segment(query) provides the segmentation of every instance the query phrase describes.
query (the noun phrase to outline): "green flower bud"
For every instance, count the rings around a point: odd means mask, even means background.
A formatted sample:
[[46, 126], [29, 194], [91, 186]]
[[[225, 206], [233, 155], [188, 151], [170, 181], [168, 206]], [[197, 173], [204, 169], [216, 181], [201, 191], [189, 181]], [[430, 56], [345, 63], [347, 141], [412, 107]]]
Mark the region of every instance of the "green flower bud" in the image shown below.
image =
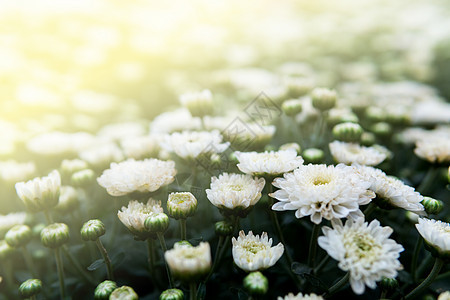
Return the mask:
[[169, 225], [169, 217], [164, 213], [153, 213], [145, 220], [144, 224], [145, 228], [151, 233], [164, 233], [167, 229]]
[[362, 128], [359, 124], [347, 122], [345, 123], [341, 123], [334, 126], [332, 132], [334, 137], [338, 140], [346, 142], [359, 142], [361, 136], [363, 132]]
[[94, 299], [97, 300], [106, 300], [110, 299], [110, 296], [117, 287], [116, 283], [114, 281], [106, 280], [105, 280], [97, 286], [94, 292]]
[[92, 169], [83, 169], [85, 170], [78, 171], [71, 175], [71, 183], [73, 186], [80, 187], [84, 187], [90, 185], [95, 179], [96, 178], [95, 173]]
[[361, 139], [361, 145], [366, 146], [371, 146], [375, 144], [376, 138], [374, 134], [370, 132], [363, 132], [360, 139]]
[[109, 298], [109, 300], [138, 300], [138, 296], [134, 290], [131, 287], [127, 286], [121, 286], [123, 287], [116, 288], [111, 294]]
[[292, 98], [297, 98], [306, 95], [313, 87], [313, 83], [311, 79], [307, 78], [298, 78], [293, 77], [295, 78], [289, 78], [286, 83], [286, 90], [287, 95], [285, 96]]
[[380, 122], [373, 124], [370, 128], [370, 130], [376, 135], [380, 137], [387, 137], [391, 135], [392, 133], [392, 129], [391, 125], [385, 122]]
[[391, 278], [383, 277], [381, 281], [379, 283], [379, 287], [380, 285], [381, 289], [389, 291], [396, 289], [399, 285], [397, 280], [395, 278]]
[[215, 223], [215, 233], [220, 236], [228, 236], [232, 234], [233, 232], [233, 225], [230, 223], [226, 221], [220, 221]]
[[279, 148], [279, 150], [285, 150], [292, 149], [296, 150], [297, 154], [300, 154], [301, 150], [301, 146], [297, 143], [288, 143], [281, 145]]
[[246, 290], [252, 295], [263, 295], [267, 293], [268, 289], [268, 280], [261, 272], [257, 271], [256, 272], [252, 272], [245, 277], [243, 281], [243, 285]]
[[6, 233], [5, 237], [5, 241], [12, 247], [17, 248], [24, 246], [31, 240], [32, 236], [32, 232], [29, 226], [25, 225], [17, 225], [13, 227]]
[[328, 89], [324, 88], [315, 88], [311, 93], [312, 103], [313, 107], [321, 111], [325, 111], [330, 109], [334, 107], [336, 103], [337, 97], [336, 92], [333, 90]]
[[41, 232], [41, 241], [44, 246], [50, 248], [57, 248], [61, 246], [66, 243], [69, 239], [69, 229], [67, 225], [63, 223], [54, 223], [45, 227]]
[[374, 106], [371, 106], [367, 108], [365, 112], [366, 119], [367, 119], [372, 122], [381, 122], [386, 120], [386, 112], [382, 108]]
[[189, 192], [182, 192], [178, 193], [173, 193], [169, 194], [167, 204], [168, 213], [172, 218], [179, 219], [185, 219], [194, 214], [196, 210], [197, 206], [197, 200], [193, 194]]
[[303, 151], [302, 155], [303, 159], [304, 157], [305, 163], [316, 163], [314, 164], [320, 163], [322, 162], [324, 158], [324, 154], [323, 150], [316, 148], [308, 148]]
[[80, 232], [81, 232], [81, 236], [84, 241], [95, 241], [100, 237], [104, 235], [106, 231], [105, 226], [103, 222], [97, 219], [92, 219], [94, 220], [90, 220], [83, 225]]
[[13, 248], [10, 246], [8, 244], [5, 240], [1, 240], [0, 243], [0, 260], [2, 261], [8, 259], [13, 252], [14, 252], [14, 248]]
[[41, 292], [42, 288], [42, 284], [41, 280], [37, 279], [29, 279], [25, 281], [20, 285], [19, 290], [20, 295], [24, 298], [29, 298], [36, 295]]
[[359, 120], [356, 114], [351, 111], [341, 110], [337, 109], [335, 110], [330, 110], [329, 114], [327, 118], [327, 124], [330, 126], [334, 126], [340, 123], [350, 122], [353, 123], [358, 123]]
[[302, 111], [302, 101], [297, 99], [292, 99], [290, 100], [285, 100], [287, 101], [283, 102], [282, 107], [283, 112], [288, 116], [292, 116], [291, 117], [296, 115]]
[[429, 214], [438, 214], [442, 211], [444, 207], [444, 203], [442, 201], [434, 199], [430, 197], [424, 197], [424, 198], [421, 202], [421, 203], [424, 207], [426, 212]]
[[172, 288], [174, 289], [169, 289], [162, 292], [159, 298], [161, 300], [180, 300], [184, 299], [184, 294], [181, 289]]

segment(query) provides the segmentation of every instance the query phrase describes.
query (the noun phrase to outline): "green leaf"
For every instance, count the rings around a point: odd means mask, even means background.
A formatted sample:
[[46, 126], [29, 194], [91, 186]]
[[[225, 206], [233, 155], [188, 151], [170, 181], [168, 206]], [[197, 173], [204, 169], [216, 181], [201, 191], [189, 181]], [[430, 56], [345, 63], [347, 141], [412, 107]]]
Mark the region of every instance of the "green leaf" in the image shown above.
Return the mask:
[[101, 266], [105, 264], [104, 260], [103, 259], [99, 259], [95, 261], [91, 264], [91, 265], [87, 267], [87, 270], [92, 271], [96, 270], [101, 267]]

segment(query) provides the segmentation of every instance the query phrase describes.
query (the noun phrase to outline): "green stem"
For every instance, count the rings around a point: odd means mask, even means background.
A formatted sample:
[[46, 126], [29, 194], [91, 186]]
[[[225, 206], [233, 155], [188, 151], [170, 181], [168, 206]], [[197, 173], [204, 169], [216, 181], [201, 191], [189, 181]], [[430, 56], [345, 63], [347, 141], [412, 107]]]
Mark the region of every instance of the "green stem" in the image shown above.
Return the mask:
[[313, 272], [313, 274], [316, 274], [321, 271], [323, 267], [325, 267], [328, 262], [329, 261], [331, 257], [327, 254], [322, 260], [316, 267]]
[[380, 297], [380, 300], [385, 299], [386, 299], [387, 291], [388, 290], [382, 290]]
[[24, 245], [22, 248], [21, 246], [21, 250], [24, 257], [24, 259], [28, 269], [30, 270], [30, 272], [34, 278], [39, 278], [37, 274], [36, 269], [31, 256], [29, 252]]
[[196, 296], [197, 290], [197, 284], [195, 282], [191, 282], [189, 285], [190, 289], [190, 300], [197, 300], [197, 294]]
[[310, 240], [308, 258], [308, 266], [312, 268], [314, 268], [315, 260], [317, 249], [317, 242], [318, 236], [320, 232], [320, 226], [316, 224], [314, 224], [313, 227]]
[[272, 223], [275, 228], [278, 238], [285, 248], [286, 257], [288, 261], [289, 265], [290, 269], [291, 268], [293, 261], [293, 259], [290, 253], [287, 248], [287, 244], [284, 237], [276, 212], [273, 210], [271, 208], [273, 204], [273, 200], [270, 196], [269, 199], [269, 211]]
[[343, 287], [344, 287], [347, 282], [348, 282], [349, 278], [349, 273], [346, 274], [346, 275], [341, 278], [338, 282], [328, 289], [328, 291], [325, 295], [327, 299], [329, 297], [331, 296], [338, 291]]
[[427, 278], [417, 287], [405, 297], [406, 300], [409, 299], [414, 299], [428, 287], [433, 281], [436, 278], [444, 264], [443, 260], [439, 258], [436, 258], [433, 268]]
[[35, 295], [32, 296], [28, 299], [32, 300], [36, 300], [37, 299]]
[[416, 190], [420, 193], [423, 194], [425, 194], [435, 179], [438, 174], [438, 167], [432, 165], [428, 170], [424, 178]]
[[89, 274], [85, 272], [83, 267], [82, 267], [78, 261], [70, 252], [66, 245], [62, 245], [61, 248], [64, 254], [71, 264], [82, 278], [88, 283], [92, 284], [90, 285], [95, 285], [95, 280]]
[[60, 248], [56, 248], [54, 251], [56, 263], [57, 270], [59, 282], [60, 290], [60, 297], [62, 300], [65, 299], [66, 292], [65, 290], [64, 277], [63, 264], [61, 256]]
[[213, 263], [210, 271], [208, 275], [204, 281], [206, 283], [210, 278], [214, 272], [218, 262], [218, 258], [221, 251], [222, 246], [224, 241], [224, 237], [223, 236], [219, 236], [219, 239], [216, 250]]
[[109, 280], [114, 280], [114, 277], [112, 264], [109, 256], [107, 252], [100, 239], [98, 238], [97, 237], [96, 244], [104, 260], [107, 270], [107, 275]]
[[53, 223], [53, 218], [49, 210], [44, 210], [44, 214], [47, 222], [47, 225], [49, 225]]
[[417, 262], [420, 251], [423, 243], [423, 239], [419, 236], [415, 245], [411, 263], [411, 270], [410, 270], [413, 280], [414, 283], [418, 282], [417, 281]]
[[[158, 232], [157, 235], [163, 251], [163, 257], [164, 257], [164, 253], [167, 251], [167, 247], [165, 241], [164, 236], [162, 233]], [[171, 288], [174, 286], [171, 273], [166, 260], [164, 259], [165, 265], [166, 270], [169, 282], [169, 287]]]
[[366, 221], [368, 217], [376, 210], [377, 206], [374, 202], [371, 202], [366, 208], [363, 212], [364, 215], [366, 219]]
[[181, 240], [186, 240], [186, 220], [185, 218], [181, 218], [180, 221], [180, 228], [181, 236]]
[[430, 263], [432, 259], [432, 257], [427, 251], [427, 255], [420, 265], [417, 269], [417, 277], [418, 277], [423, 273], [425, 269]]
[[152, 278], [154, 277], [154, 259], [155, 261], [153, 247], [154, 247], [152, 238], [148, 238], [147, 241], [148, 258], [149, 268], [150, 273]]

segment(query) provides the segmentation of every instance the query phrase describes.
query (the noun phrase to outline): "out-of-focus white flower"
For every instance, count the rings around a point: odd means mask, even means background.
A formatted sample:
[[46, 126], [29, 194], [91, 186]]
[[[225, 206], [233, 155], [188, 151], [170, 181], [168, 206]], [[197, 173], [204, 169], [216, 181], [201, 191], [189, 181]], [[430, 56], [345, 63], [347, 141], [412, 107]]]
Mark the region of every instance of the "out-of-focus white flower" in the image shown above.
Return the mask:
[[415, 226], [420, 234], [426, 242], [431, 253], [435, 256], [446, 258], [450, 258], [450, 224], [439, 220], [429, 219], [423, 218], [419, 218], [418, 222]]
[[97, 180], [100, 186], [104, 187], [111, 196], [120, 196], [135, 192], [153, 192], [157, 190], [161, 187], [170, 184], [174, 179], [176, 173], [175, 164], [173, 161], [163, 161], [156, 159], [146, 159], [141, 161], [137, 161], [133, 159], [129, 159], [120, 163], [111, 163], [110, 169], [105, 170], [101, 176]]
[[249, 211], [260, 199], [262, 195], [261, 193], [265, 184], [265, 180], [262, 178], [253, 178], [249, 175], [233, 174], [224, 173], [216, 177], [212, 177], [211, 182], [210, 189], [206, 189], [207, 199], [214, 205], [219, 208], [239, 214], [241, 213], [244, 217]]
[[202, 154], [206, 154], [221, 153], [227, 149], [230, 143], [222, 143], [222, 137], [218, 131], [213, 131], [209, 132], [205, 131], [184, 131], [180, 133], [177, 132], [167, 135], [161, 145], [164, 148], [169, 151], [176, 153], [180, 157], [186, 159], [193, 159]]
[[309, 294], [305, 294], [299, 293], [296, 295], [292, 294], [294, 293], [290, 293], [283, 297], [278, 296], [277, 300], [321, 300], [325, 299], [321, 296], [317, 295], [313, 293]]
[[161, 206], [161, 202], [150, 198], [146, 204], [140, 202], [136, 200], [130, 201], [127, 207], [122, 207], [120, 211], [118, 211], [118, 217], [123, 224], [127, 227], [129, 231], [139, 238], [143, 239], [147, 238], [150, 234], [145, 227], [145, 220], [152, 215], [159, 213], [163, 213], [163, 209]]
[[52, 132], [48, 132], [34, 137], [29, 140], [26, 145], [28, 149], [32, 152], [37, 154], [50, 155], [61, 155], [74, 154], [85, 149], [94, 145], [95, 141], [95, 137], [90, 134], [82, 132], [74, 133]]
[[239, 162], [237, 166], [242, 173], [259, 176], [268, 175], [276, 176], [293, 170], [302, 165], [303, 161], [302, 157], [297, 156], [297, 152], [293, 149], [288, 150], [272, 151], [267, 151], [262, 153], [252, 152], [242, 152], [236, 151], [235, 155]]
[[183, 108], [174, 111], [168, 112], [163, 113], [157, 116], [153, 121], [150, 126], [150, 133], [169, 133], [178, 131], [189, 130], [196, 130], [201, 128], [201, 119], [192, 117], [192, 116], [188, 110]]
[[123, 139], [120, 144], [126, 157], [128, 158], [141, 159], [157, 156], [161, 147], [159, 145], [162, 138], [158, 135], [153, 134], [153, 135], [142, 136], [127, 138]]
[[19, 182], [15, 184], [16, 191], [19, 197], [24, 203], [27, 208], [32, 212], [36, 212], [49, 209], [57, 205], [59, 200], [61, 183], [61, 178], [59, 173], [56, 169], [47, 176], [34, 178], [35, 179], [25, 182]]
[[273, 136], [276, 130], [276, 127], [272, 125], [264, 126], [259, 125], [259, 124], [243, 122], [241, 119], [237, 118], [230, 123], [222, 132], [224, 140], [230, 142], [233, 149], [240, 150], [259, 150], [263, 148], [269, 143]]
[[71, 159], [73, 160], [64, 159], [61, 164], [61, 165], [60, 169], [63, 176], [65, 176], [69, 177], [74, 173], [88, 168], [88, 164], [84, 160], [78, 159]]
[[202, 117], [206, 115], [211, 115], [214, 109], [213, 105], [213, 101], [212, 94], [210, 90], [202, 90], [204, 91], [193, 93], [186, 93], [181, 95], [179, 99], [181, 104], [188, 109], [193, 117]]
[[11, 228], [16, 225], [21, 225], [25, 223], [26, 216], [26, 212], [14, 212], [6, 215], [0, 215], [0, 239], [3, 238], [4, 234]]
[[117, 141], [125, 138], [143, 136], [146, 132], [146, 130], [142, 123], [136, 122], [125, 122], [119, 123], [109, 124], [103, 127], [99, 131], [97, 135], [108, 140], [113, 141]]
[[273, 185], [280, 189], [269, 195], [279, 201], [272, 206], [273, 210], [281, 211], [288, 210], [296, 210], [295, 215], [298, 219], [306, 216], [310, 216], [312, 222], [319, 224], [323, 218], [330, 220], [358, 216], [362, 214], [358, 206], [369, 203], [376, 195], [368, 190], [371, 184], [353, 171], [352, 167], [341, 164], [337, 166], [315, 165], [310, 164], [305, 166], [301, 166], [292, 173], [284, 174], [284, 178], [277, 178], [273, 181]]
[[420, 103], [416, 103], [412, 108], [411, 117], [412, 122], [416, 124], [429, 124], [450, 123], [450, 104], [442, 101], [434, 100], [429, 101], [425, 101]]
[[209, 271], [211, 267], [211, 252], [209, 242], [201, 242], [198, 246], [194, 247], [186, 243], [175, 243], [174, 248], [165, 252], [164, 257], [173, 275], [181, 280], [191, 282], [191, 281], [195, 282], [206, 275]]
[[264, 270], [274, 265], [284, 253], [284, 246], [280, 243], [272, 248], [272, 238], [269, 239], [267, 233], [263, 232], [260, 237], [259, 235], [254, 236], [252, 231], [249, 231], [248, 235], [245, 235], [245, 232], [241, 230], [237, 239], [233, 236], [232, 241], [232, 253], [234, 261], [238, 267], [247, 272]]
[[332, 155], [337, 162], [342, 163], [349, 165], [353, 163], [364, 165], [374, 166], [379, 164], [386, 159], [387, 155], [386, 154], [387, 148], [384, 152], [374, 147], [365, 147], [358, 144], [352, 143], [348, 143], [337, 141], [335, 141], [331, 143], [330, 142], [329, 147]]
[[9, 160], [5, 161], [0, 161], [0, 177], [3, 181], [13, 183], [26, 180], [30, 178], [36, 171], [36, 167], [34, 162], [27, 162], [21, 163], [14, 160]]
[[374, 289], [376, 286], [376, 281], [382, 280], [382, 277], [395, 278], [397, 275], [397, 271], [403, 269], [398, 259], [400, 253], [405, 249], [393, 240], [388, 238], [393, 232], [392, 228], [380, 226], [379, 221], [375, 220], [369, 223], [364, 222], [364, 218], [358, 218], [355, 220], [347, 220], [344, 226], [340, 220], [332, 222], [333, 229], [326, 226], [322, 228], [324, 235], [318, 238], [318, 244], [334, 259], [339, 261], [338, 265], [342, 270], [350, 272], [350, 284], [353, 290], [356, 294], [360, 294], [364, 293], [366, 284], [370, 288]]
[[83, 151], [79, 153], [79, 157], [93, 167], [93, 168], [101, 170], [106, 168], [111, 162], [118, 162], [123, 160], [124, 156], [120, 148], [116, 144], [111, 142], [112, 143], [103, 143], [90, 148]]
[[414, 153], [421, 158], [426, 160], [432, 163], [446, 163], [450, 162], [450, 138], [446, 137], [439, 137], [435, 136], [433, 137], [427, 137], [420, 140], [416, 142], [416, 148], [414, 149]]
[[450, 300], [450, 291], [446, 291], [442, 293], [438, 296], [437, 300]]
[[398, 207], [417, 213], [424, 211], [424, 206], [420, 203], [423, 199], [422, 195], [414, 190], [414, 188], [407, 185], [395, 177], [389, 176], [379, 169], [367, 166], [361, 166], [357, 165], [353, 166], [357, 172], [368, 181], [372, 182], [370, 189], [377, 194], [381, 204], [386, 201], [389, 206]]

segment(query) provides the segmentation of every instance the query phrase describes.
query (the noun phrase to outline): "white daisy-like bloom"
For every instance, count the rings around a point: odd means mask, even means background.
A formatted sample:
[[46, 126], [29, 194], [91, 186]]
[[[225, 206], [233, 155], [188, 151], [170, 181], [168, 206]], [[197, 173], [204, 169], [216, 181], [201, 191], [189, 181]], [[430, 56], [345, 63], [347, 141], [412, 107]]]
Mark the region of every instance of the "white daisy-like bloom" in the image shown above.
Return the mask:
[[265, 183], [264, 178], [254, 178], [250, 175], [234, 174], [222, 173], [218, 178], [214, 176], [211, 180], [210, 189], [206, 189], [207, 199], [214, 205], [219, 208], [232, 210], [237, 209], [247, 210], [255, 205], [260, 200]]
[[313, 293], [309, 294], [305, 294], [299, 293], [296, 295], [292, 294], [294, 293], [290, 293], [283, 297], [278, 296], [277, 300], [321, 300], [325, 299], [321, 296], [317, 295]]
[[355, 171], [361, 176], [371, 183], [370, 189], [383, 201], [386, 201], [390, 206], [402, 208], [416, 213], [420, 213], [424, 211], [424, 206], [420, 203], [423, 199], [423, 197], [420, 193], [416, 192], [414, 188], [405, 184], [400, 180], [394, 177], [386, 175], [384, 172], [379, 169], [367, 166], [354, 165]]
[[129, 159], [119, 163], [112, 163], [109, 169], [105, 170], [101, 176], [97, 180], [98, 184], [106, 189], [109, 194], [113, 196], [120, 196], [135, 192], [153, 192], [157, 190], [161, 187], [172, 183], [176, 174], [175, 163], [172, 161], [163, 161], [156, 159], [148, 159], [137, 161], [133, 159]]
[[232, 241], [232, 254], [234, 262], [238, 267], [247, 272], [258, 271], [264, 270], [272, 266], [280, 259], [284, 252], [284, 246], [280, 243], [272, 247], [272, 238], [269, 239], [267, 233], [263, 232], [261, 236], [257, 235], [255, 236], [251, 230], [247, 236], [243, 230], [241, 230], [237, 239], [233, 236]]
[[254, 152], [241, 152], [237, 151], [233, 153], [239, 161], [237, 165], [240, 171], [247, 174], [260, 176], [265, 174], [274, 175], [280, 175], [284, 173], [289, 172], [297, 168], [303, 164], [303, 157], [297, 156], [297, 152], [293, 149], [287, 149], [289, 150], [270, 151], [266, 151], [262, 153]]
[[447, 291], [443, 292], [438, 296], [437, 300], [450, 300], [450, 291]]
[[375, 147], [369, 147], [361, 146], [355, 143], [348, 143], [339, 141], [335, 141], [329, 144], [330, 151], [333, 157], [337, 162], [342, 163], [349, 165], [355, 163], [362, 165], [374, 166], [379, 164], [387, 158], [386, 151], [382, 151]]
[[16, 225], [21, 225], [25, 223], [26, 216], [27, 216], [25, 212], [15, 212], [4, 215], [0, 215], [0, 239], [3, 238], [4, 234], [11, 228]]
[[188, 281], [195, 281], [208, 273], [211, 267], [211, 252], [209, 242], [201, 242], [198, 246], [194, 247], [185, 243], [175, 243], [174, 248], [167, 251], [164, 254], [165, 259], [173, 275], [178, 278]]
[[159, 152], [160, 148], [159, 143], [160, 145], [161, 137], [160, 135], [152, 134], [152, 135], [133, 137], [123, 139], [120, 143], [123, 152], [127, 158], [142, 159], [157, 156]]
[[439, 220], [429, 219], [423, 218], [419, 218], [418, 222], [415, 226], [419, 233], [424, 239], [429, 246], [436, 250], [439, 255], [447, 257], [450, 257], [450, 224]]
[[124, 138], [143, 136], [146, 132], [146, 128], [141, 123], [137, 122], [125, 122], [119, 123], [109, 124], [101, 128], [98, 132], [98, 136], [106, 139], [112, 141], [118, 141]]
[[309, 215], [312, 222], [316, 224], [320, 224], [323, 218], [330, 220], [343, 218], [361, 216], [362, 214], [358, 206], [367, 204], [375, 197], [374, 193], [368, 190], [372, 182], [366, 180], [355, 172], [352, 167], [341, 164], [337, 166], [317, 165], [310, 164], [308, 165], [302, 165], [291, 173], [286, 173], [283, 178], [276, 178], [272, 184], [280, 189], [268, 195], [280, 201], [273, 205], [272, 209], [277, 211], [296, 210], [295, 215], [298, 219]]
[[36, 170], [36, 166], [34, 162], [25, 162], [21, 163], [14, 160], [9, 160], [0, 162], [0, 179], [6, 182], [13, 183], [26, 180], [30, 178], [31, 176], [35, 174]]
[[189, 159], [197, 158], [201, 154], [206, 154], [221, 153], [227, 149], [230, 143], [222, 143], [222, 137], [218, 131], [215, 130], [210, 132], [206, 131], [190, 131], [176, 132], [166, 136], [161, 144], [162, 147], [168, 151], [176, 153], [180, 158]]
[[161, 201], [155, 200], [151, 198], [145, 204], [135, 200], [130, 201], [127, 207], [123, 206], [117, 214], [121, 222], [127, 227], [130, 232], [139, 237], [144, 239], [148, 237], [149, 233], [144, 224], [146, 219], [152, 215], [156, 213], [163, 213], [163, 209], [161, 205]]
[[180, 95], [179, 101], [182, 105], [188, 109], [193, 117], [202, 117], [206, 115], [210, 115], [213, 111], [213, 99], [212, 94], [210, 90], [204, 90], [200, 92], [195, 92], [187, 93]]
[[424, 138], [416, 142], [416, 147], [413, 152], [419, 157], [428, 161], [432, 163], [446, 163], [450, 162], [450, 138], [446, 137], [432, 136], [434, 137], [430, 137]]
[[93, 135], [83, 132], [74, 133], [52, 132], [48, 132], [36, 136], [27, 141], [26, 147], [32, 152], [37, 154], [48, 155], [59, 155], [74, 154], [85, 149], [94, 145], [95, 143], [95, 138]]
[[388, 238], [393, 232], [393, 228], [380, 226], [380, 222], [376, 219], [369, 223], [364, 221], [364, 218], [358, 218], [355, 220], [347, 220], [344, 226], [340, 220], [332, 221], [332, 228], [325, 226], [321, 229], [325, 235], [318, 238], [318, 244], [322, 248], [334, 259], [339, 261], [338, 265], [341, 270], [349, 272], [350, 278], [350, 284], [355, 294], [363, 294], [366, 286], [373, 289], [376, 288], [376, 282], [381, 280], [382, 277], [395, 278], [402, 265], [398, 259], [400, 254], [405, 249], [393, 240]]
[[163, 113], [159, 115], [154, 119], [150, 125], [150, 133], [169, 133], [186, 130], [197, 130], [201, 128], [201, 122], [200, 118], [194, 118], [186, 108], [176, 110], [172, 111]]
[[61, 178], [59, 173], [57, 170], [53, 170], [48, 176], [41, 177], [37, 177], [32, 180], [25, 182], [19, 182], [15, 184], [16, 191], [18, 196], [24, 203], [27, 208], [31, 211], [36, 212], [51, 208], [57, 205], [59, 200], [61, 183]]
[[118, 162], [123, 160], [124, 156], [120, 148], [116, 144], [111, 142], [101, 143], [93, 147], [80, 152], [79, 155], [80, 158], [85, 161], [91, 166], [96, 169], [103, 169], [107, 167], [111, 162]]

